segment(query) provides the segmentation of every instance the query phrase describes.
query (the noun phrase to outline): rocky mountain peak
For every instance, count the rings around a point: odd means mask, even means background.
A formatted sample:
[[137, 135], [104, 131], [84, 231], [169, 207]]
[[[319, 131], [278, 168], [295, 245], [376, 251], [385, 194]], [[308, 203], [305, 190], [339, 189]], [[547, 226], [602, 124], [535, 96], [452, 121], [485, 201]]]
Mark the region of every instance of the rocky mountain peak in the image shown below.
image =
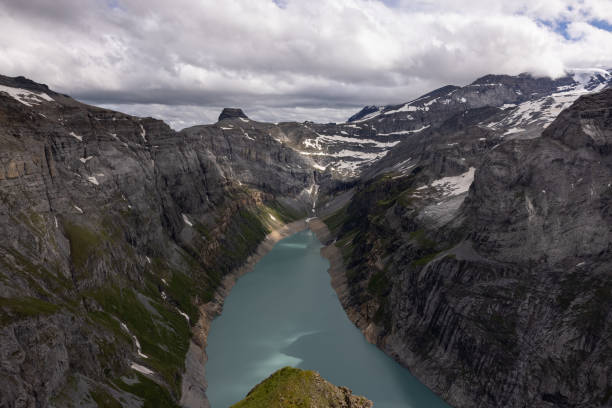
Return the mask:
[[220, 115], [217, 121], [221, 121], [225, 119], [233, 119], [240, 118], [249, 119], [243, 111], [239, 108], [224, 108]]
[[361, 119], [366, 116], [375, 112], [379, 111], [381, 107], [374, 105], [368, 105], [363, 108], [357, 113], [352, 116], [348, 119], [348, 122], [352, 122]]
[[321, 377], [318, 372], [302, 370], [290, 367], [286, 367], [277, 371], [250, 391], [245, 399], [232, 406], [234, 408], [257, 408], [261, 407], [276, 408], [294, 406], [295, 401], [299, 401], [301, 407], [338, 408], [372, 408], [373, 403], [364, 397], [353, 395], [350, 389], [333, 385]]
[[612, 144], [612, 133], [610, 129], [611, 121], [612, 87], [598, 93], [590, 94], [581, 97], [569, 108], [563, 111], [553, 123], [543, 132], [543, 136], [555, 139], [574, 149], [589, 147], [598, 151], [602, 154], [609, 154]]
[[11, 77], [0, 75], [0, 85], [24, 89], [32, 91], [45, 92], [49, 93], [52, 92], [46, 84], [38, 83], [30, 79], [23, 76]]

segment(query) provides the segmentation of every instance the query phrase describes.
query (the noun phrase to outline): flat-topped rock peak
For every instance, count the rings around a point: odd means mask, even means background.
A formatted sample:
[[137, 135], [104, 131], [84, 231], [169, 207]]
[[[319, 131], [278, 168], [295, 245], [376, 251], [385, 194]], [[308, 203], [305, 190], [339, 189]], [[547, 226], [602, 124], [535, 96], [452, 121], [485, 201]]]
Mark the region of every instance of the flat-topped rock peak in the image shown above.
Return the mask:
[[220, 115], [217, 121], [221, 121], [225, 119], [231, 119], [240, 118], [249, 119], [242, 109], [238, 108], [224, 108]]

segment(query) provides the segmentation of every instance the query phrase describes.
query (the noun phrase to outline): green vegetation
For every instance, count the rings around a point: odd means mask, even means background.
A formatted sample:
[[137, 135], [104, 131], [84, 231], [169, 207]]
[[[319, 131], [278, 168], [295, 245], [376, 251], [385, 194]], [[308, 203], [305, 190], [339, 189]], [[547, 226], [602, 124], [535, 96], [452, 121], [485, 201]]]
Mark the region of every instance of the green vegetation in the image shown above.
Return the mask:
[[283, 205], [278, 201], [274, 201], [270, 203], [267, 203], [266, 207], [267, 211], [280, 220], [285, 223], [289, 223], [303, 218], [307, 215], [305, 212], [301, 212]]
[[107, 391], [102, 388], [97, 388], [89, 392], [92, 398], [96, 403], [99, 408], [121, 408], [122, 406], [119, 401], [118, 401], [111, 395]]
[[[414, 193], [415, 180], [413, 176], [399, 177], [395, 174], [385, 174], [364, 182], [350, 203], [323, 220], [331, 231], [337, 238], [336, 245], [341, 251], [346, 269], [346, 277], [350, 284], [354, 300], [359, 303], [371, 302], [379, 307], [373, 317], [374, 322], [388, 330], [391, 326], [391, 311], [386, 299], [393, 287], [393, 275], [397, 267], [419, 269], [432, 261], [450, 246], [450, 242], [438, 242], [424, 229], [417, 229], [420, 223], [410, 216], [417, 213], [413, 207], [415, 202]], [[407, 265], [394, 265], [391, 256], [400, 246], [404, 247], [404, 257], [413, 260]], [[398, 232], [414, 230], [409, 236], [409, 242]], [[373, 265], [380, 262], [388, 263], [383, 271]], [[389, 222], [403, 223], [403, 226], [392, 227]]]
[[[61, 274], [57, 264], [52, 264], [44, 266], [33, 264], [26, 256], [12, 248], [4, 248], [13, 257], [13, 262], [9, 262], [8, 258], [0, 257], [0, 265], [4, 266], [8, 270], [20, 276], [27, 281], [29, 288], [41, 297], [45, 298], [61, 294], [67, 289], [72, 286], [72, 282]], [[53, 269], [55, 273], [51, 272]]]
[[199, 222], [195, 222], [193, 228], [197, 231], [198, 231], [201, 236], [202, 236], [207, 240], [209, 240], [211, 237], [210, 232], [206, 226]]
[[388, 303], [386, 298], [380, 298], [380, 304], [373, 318], [374, 323], [385, 328], [389, 328], [392, 324], [391, 313], [388, 309]]
[[[198, 317], [198, 311], [193, 299], [197, 294], [200, 286], [195, 283], [193, 278], [179, 271], [174, 270], [171, 277], [168, 281], [168, 285], [165, 289], [168, 295], [174, 301], [178, 303], [178, 307], [189, 316], [191, 320], [196, 321]], [[210, 273], [207, 276], [209, 280], [213, 280], [207, 286], [204, 291], [206, 293], [205, 297], [205, 301], [212, 299], [214, 289], [218, 286], [220, 279], [216, 274]], [[197, 264], [195, 268], [200, 267]]]
[[432, 252], [418, 259], [412, 261], [412, 265], [417, 266], [424, 266], [435, 259], [441, 252]]
[[144, 399], [143, 408], [180, 408], [174, 401], [172, 397], [166, 389], [160, 385], [140, 374], [136, 373], [139, 382], [132, 384], [127, 384], [121, 380], [117, 381], [116, 385], [123, 390], [140, 397]]
[[436, 242], [432, 240], [428, 239], [423, 229], [419, 229], [410, 233], [410, 239], [414, 240], [420, 249], [425, 249], [429, 250], [436, 247]]
[[3, 326], [17, 320], [42, 315], [47, 315], [55, 313], [61, 308], [56, 305], [40, 299], [30, 297], [10, 298], [6, 298], [0, 297], [0, 325]]
[[260, 242], [265, 238], [269, 231], [263, 219], [262, 213], [241, 209], [235, 215], [232, 219], [227, 232], [225, 234], [227, 238], [222, 243], [221, 250], [217, 253], [214, 262], [221, 270], [224, 274], [241, 265], [255, 250]]
[[347, 401], [348, 397], [338, 388], [324, 380], [314, 371], [305, 371], [289, 367], [285, 367], [275, 373], [251, 390], [245, 399], [232, 406], [233, 408], [323, 408], [344, 406], [363, 407], [367, 406], [367, 400], [362, 397], [351, 397], [351, 402]]
[[65, 234], [70, 243], [70, 252], [73, 263], [76, 268], [82, 268], [85, 264], [90, 256], [94, 254], [105, 238], [100, 234], [94, 232], [86, 227], [68, 222], [64, 222], [63, 226]]
[[372, 275], [368, 283], [368, 290], [374, 295], [378, 296], [382, 296], [387, 294], [391, 288], [391, 283], [388, 278], [385, 271], [378, 271]]
[[[211, 300], [224, 275], [243, 264], [278, 222], [286, 223], [305, 217], [305, 213], [273, 200], [259, 205], [241, 203], [253, 203], [252, 196], [239, 195], [230, 206], [220, 206], [218, 211], [223, 231], [213, 230], [212, 223], [194, 222], [193, 228], [199, 235], [189, 242], [173, 240], [178, 256], [163, 257], [159, 247], [164, 241], [145, 243], [135, 239], [134, 232], [148, 223], [151, 215], [130, 210], [110, 211], [101, 218], [91, 218], [85, 223], [60, 218], [62, 230], [70, 245], [71, 277], [65, 277], [60, 260], [37, 259], [39, 249], [31, 242], [23, 243], [19, 250], [9, 247], [1, 248], [8, 256], [0, 258], [0, 280], [18, 279], [23, 286], [27, 285], [32, 297], [14, 298], [0, 298], [0, 326], [28, 318], [43, 316], [63, 311], [85, 319], [83, 329], [99, 351], [96, 357], [110, 386], [124, 390], [143, 398], [145, 407], [174, 407], [180, 396], [184, 360], [191, 336], [190, 322], [195, 323], [199, 317], [197, 305]], [[139, 362], [156, 373], [157, 383], [126, 367], [126, 353], [133, 353], [132, 359], [138, 360], [134, 338], [121, 326], [122, 321], [137, 339], [147, 359]], [[22, 212], [13, 220], [26, 226], [31, 234], [46, 239], [48, 219], [36, 213]], [[90, 397], [100, 407], [122, 406], [104, 385], [90, 390]], [[120, 381], [125, 375], [138, 377], [138, 383]], [[112, 279], [105, 281], [103, 276], [93, 275], [93, 268], [101, 274], [108, 273]], [[151, 256], [150, 262], [144, 262], [143, 254]], [[229, 208], [237, 208], [230, 217]], [[189, 322], [181, 313], [189, 315]]]
[[[150, 312], [137, 297], [136, 293], [131, 289], [106, 288], [96, 292], [91, 295], [102, 307], [106, 313], [116, 317], [126, 324], [132, 334], [136, 336], [141, 345], [143, 353], [149, 357], [145, 364], [159, 374], [171, 388], [176, 395], [180, 395], [180, 379], [184, 366], [184, 357], [187, 351], [190, 337], [190, 327], [185, 318], [176, 311], [155, 302], [151, 301], [161, 318]], [[116, 324], [112, 323], [112, 317], [106, 317], [98, 312], [95, 316], [98, 322], [106, 322], [105, 326], [114, 331], [116, 337], [125, 336], [125, 332]], [[110, 347], [111, 356], [113, 351]]]
[[328, 217], [323, 219], [323, 221], [327, 226], [330, 231], [334, 234], [338, 232], [346, 220], [348, 216], [347, 211], [347, 206], [345, 206], [340, 209]]

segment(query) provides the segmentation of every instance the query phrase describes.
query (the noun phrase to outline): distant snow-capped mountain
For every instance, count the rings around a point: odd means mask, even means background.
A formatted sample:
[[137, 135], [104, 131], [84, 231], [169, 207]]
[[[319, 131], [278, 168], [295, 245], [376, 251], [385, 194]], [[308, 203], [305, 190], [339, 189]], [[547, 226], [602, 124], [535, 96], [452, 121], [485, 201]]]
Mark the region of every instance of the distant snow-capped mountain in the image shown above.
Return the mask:
[[[366, 106], [345, 123], [335, 124], [321, 124], [305, 123], [301, 133], [292, 139], [295, 148], [312, 159], [321, 170], [328, 170], [342, 177], [356, 177], [365, 169], [382, 158], [401, 141], [427, 130], [432, 130], [454, 116], [470, 110], [481, 109], [481, 126], [487, 130], [486, 139], [535, 138], [553, 121], [562, 110], [568, 107], [579, 97], [586, 94], [600, 91], [612, 84], [612, 70], [594, 69], [574, 69], [561, 79], [536, 78], [526, 73], [517, 76], [499, 75], [487, 75], [464, 87], [445, 86], [404, 104], [381, 106]], [[483, 117], [484, 108], [490, 108]]]

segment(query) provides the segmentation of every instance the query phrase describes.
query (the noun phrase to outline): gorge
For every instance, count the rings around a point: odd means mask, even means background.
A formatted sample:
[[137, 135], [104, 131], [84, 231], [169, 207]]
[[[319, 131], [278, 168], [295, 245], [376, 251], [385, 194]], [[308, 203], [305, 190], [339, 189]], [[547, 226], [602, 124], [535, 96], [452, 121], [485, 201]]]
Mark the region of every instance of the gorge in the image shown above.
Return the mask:
[[[485, 76], [464, 87], [443, 87], [405, 104], [366, 108], [345, 123], [266, 123], [253, 121], [239, 109], [223, 110], [217, 123], [173, 131], [166, 123], [86, 105], [24, 77], [0, 77], [0, 355], [0, 406], [170, 406], [205, 407], [207, 389], [204, 380], [205, 345], [216, 347], [210, 325], [237, 277], [249, 270], [277, 241], [294, 230], [275, 234], [288, 224], [316, 216], [311, 222], [331, 264], [332, 284], [348, 317], [370, 342], [409, 369], [417, 379], [454, 407], [606, 407], [612, 399], [612, 289], [611, 262], [612, 98], [610, 70], [593, 70], [556, 79], [498, 75]], [[314, 335], [304, 336], [285, 353], [287, 365], [307, 364], [313, 344], [339, 345]], [[326, 269], [314, 237], [301, 232], [280, 244], [305, 245], [321, 273]], [[373, 401], [374, 397], [319, 367], [305, 366]], [[351, 345], [355, 337], [340, 344], [362, 356], [369, 344]], [[261, 283], [257, 268], [242, 281]], [[329, 286], [320, 301], [332, 299]], [[223, 366], [208, 355], [210, 367]]]
[[379, 408], [403, 407], [446, 407], [448, 406], [390, 358], [368, 343], [347, 318], [329, 284], [328, 264], [319, 254], [321, 245], [311, 231], [302, 231], [282, 240], [256, 266], [253, 271], [240, 279], [225, 302], [223, 314], [213, 322], [208, 338], [206, 372], [208, 387], [207, 395], [212, 407], [228, 406], [244, 397], [252, 387], [277, 370], [287, 365], [317, 371], [325, 378], [335, 384], [349, 387], [356, 394], [365, 395]]

